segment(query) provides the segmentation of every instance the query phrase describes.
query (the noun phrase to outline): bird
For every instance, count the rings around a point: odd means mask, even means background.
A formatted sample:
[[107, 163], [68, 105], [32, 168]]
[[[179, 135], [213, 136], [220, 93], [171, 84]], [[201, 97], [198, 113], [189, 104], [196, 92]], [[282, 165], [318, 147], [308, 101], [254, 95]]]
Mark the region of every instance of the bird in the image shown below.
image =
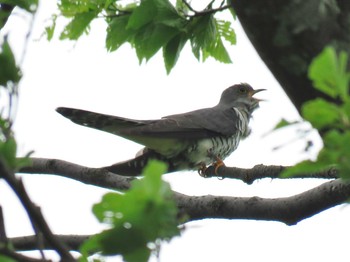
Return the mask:
[[200, 109], [180, 114], [175, 114], [152, 120], [139, 120], [97, 113], [80, 109], [61, 107], [55, 109], [58, 113], [77, 124], [107, 132], [135, 142], [144, 146], [133, 159], [122, 161], [103, 168], [113, 173], [124, 176], [141, 176], [143, 169], [151, 159], [159, 160], [164, 162], [168, 165], [167, 173], [188, 170], [197, 170], [200, 174], [204, 174], [207, 167], [211, 165], [215, 165], [215, 171], [224, 164], [223, 160], [236, 150], [241, 139], [246, 137], [250, 134], [249, 122], [253, 113], [259, 106], [259, 102], [264, 100], [252, 96], [267, 89], [260, 89], [254, 90], [248, 83], [241, 83], [230, 86], [223, 91], [218, 104], [209, 108]]

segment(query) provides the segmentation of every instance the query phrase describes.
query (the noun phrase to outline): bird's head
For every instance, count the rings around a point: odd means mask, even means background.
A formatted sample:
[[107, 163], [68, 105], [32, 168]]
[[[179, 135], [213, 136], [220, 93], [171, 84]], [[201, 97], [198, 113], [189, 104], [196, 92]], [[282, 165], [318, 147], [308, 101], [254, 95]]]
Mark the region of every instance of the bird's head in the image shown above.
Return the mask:
[[230, 87], [223, 91], [219, 104], [220, 106], [241, 108], [248, 111], [248, 113], [252, 113], [259, 106], [259, 102], [264, 100], [256, 98], [252, 97], [257, 93], [266, 90], [264, 89], [260, 89], [254, 90], [249, 84], [245, 83], [240, 83], [242, 84], [237, 84]]

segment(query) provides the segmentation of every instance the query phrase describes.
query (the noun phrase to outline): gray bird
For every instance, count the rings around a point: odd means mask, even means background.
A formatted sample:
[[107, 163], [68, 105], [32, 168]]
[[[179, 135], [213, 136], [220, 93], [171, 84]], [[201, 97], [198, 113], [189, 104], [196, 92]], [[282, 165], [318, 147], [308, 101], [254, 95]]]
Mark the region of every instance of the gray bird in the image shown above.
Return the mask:
[[249, 133], [248, 125], [253, 111], [257, 108], [261, 99], [254, 98], [253, 95], [266, 89], [254, 90], [249, 84], [243, 83], [231, 86], [222, 93], [219, 103], [214, 107], [197, 110], [181, 114], [171, 115], [155, 120], [137, 120], [108, 115], [77, 109], [61, 107], [57, 108], [57, 112], [77, 124], [93, 128], [120, 136], [145, 146], [136, 156], [135, 158], [106, 167], [110, 171], [117, 174], [128, 176], [136, 176], [141, 174], [144, 167], [151, 158], [163, 161], [168, 165], [168, 172], [184, 170], [197, 170], [203, 173], [208, 165], [214, 164], [218, 167], [223, 164], [223, 160], [233, 152], [237, 147], [241, 138], [245, 138]]

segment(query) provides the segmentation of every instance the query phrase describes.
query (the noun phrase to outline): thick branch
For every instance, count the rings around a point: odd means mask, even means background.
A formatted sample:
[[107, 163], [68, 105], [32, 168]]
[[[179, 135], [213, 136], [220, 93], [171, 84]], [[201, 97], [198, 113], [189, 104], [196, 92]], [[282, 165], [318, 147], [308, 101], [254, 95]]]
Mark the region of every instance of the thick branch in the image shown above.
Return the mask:
[[[188, 196], [175, 192], [175, 197], [181, 212], [188, 214], [191, 220], [210, 218], [243, 219], [271, 220], [283, 222], [287, 224], [294, 224], [304, 219], [327, 209], [345, 202], [350, 196], [350, 185], [339, 179], [337, 179], [297, 195], [285, 198], [267, 199], [256, 197], [247, 198], [237, 197], [207, 196]], [[32, 167], [22, 169], [21, 172], [56, 174], [74, 179], [85, 183], [108, 188], [125, 189], [130, 187], [129, 178], [110, 173], [102, 169], [97, 169], [84, 167], [60, 160], [44, 159], [40, 159], [34, 158]], [[230, 174], [234, 177], [250, 183], [255, 179], [264, 177], [275, 178], [282, 171], [283, 167], [257, 165], [251, 170], [223, 167], [218, 170], [220, 176], [228, 177], [224, 173]], [[314, 174], [313, 177], [332, 178], [336, 177], [336, 170], [329, 170], [324, 173]]]
[[[271, 199], [255, 197], [242, 197], [204, 196], [188, 196], [183, 194], [175, 193], [175, 199], [181, 212], [186, 213], [189, 217], [189, 221], [210, 218], [233, 219], [247, 219], [277, 221], [285, 223], [288, 225], [293, 225], [304, 219], [312, 216], [331, 207], [344, 203], [350, 196], [350, 183], [337, 179], [323, 184], [315, 188], [294, 196], [276, 199]], [[26, 236], [24, 237], [19, 237], [8, 239], [18, 251], [34, 250], [38, 247], [34, 236]], [[68, 246], [70, 250], [77, 251], [82, 243], [91, 236], [87, 235], [56, 235], [57, 238]], [[44, 242], [44, 248], [49, 249], [52, 247], [48, 244]]]
[[[246, 198], [238, 197], [206, 196], [188, 196], [175, 192], [175, 197], [181, 212], [188, 214], [191, 220], [195, 220], [208, 218], [245, 219], [270, 220], [279, 221], [289, 224], [294, 224], [304, 219], [331, 207], [344, 203], [350, 196], [350, 185], [339, 179], [336, 179], [298, 195], [286, 198], [268, 199], [264, 199], [257, 197]], [[23, 168], [20, 172], [25, 172], [47, 174], [56, 174], [89, 184], [107, 188], [122, 189], [126, 189], [130, 187], [129, 178], [110, 173], [102, 169], [88, 168], [60, 160], [34, 158], [32, 167]], [[254, 179], [266, 177], [275, 178], [282, 171], [283, 167], [257, 165], [253, 169], [223, 168], [219, 168], [219, 175], [225, 177], [233, 177], [251, 183]], [[311, 177], [324, 178], [336, 178], [336, 170], [329, 170], [324, 173], [315, 174]], [[232, 175], [226, 175], [225, 171]]]
[[176, 193], [176, 200], [180, 211], [188, 215], [190, 221], [211, 218], [238, 219], [251, 219], [258, 220], [279, 221], [289, 225], [293, 225], [301, 221], [325, 210], [345, 202], [350, 198], [350, 183], [338, 179], [326, 183], [297, 195], [289, 197], [271, 199], [255, 197], [243, 197], [205, 196], [189, 196]]

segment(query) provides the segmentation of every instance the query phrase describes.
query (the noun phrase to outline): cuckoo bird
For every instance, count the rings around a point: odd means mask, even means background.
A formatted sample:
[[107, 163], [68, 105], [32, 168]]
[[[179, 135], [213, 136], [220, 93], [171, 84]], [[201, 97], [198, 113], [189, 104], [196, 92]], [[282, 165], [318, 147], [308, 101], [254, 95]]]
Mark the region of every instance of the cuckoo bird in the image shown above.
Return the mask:
[[77, 109], [62, 107], [57, 108], [57, 112], [77, 124], [111, 133], [133, 141], [146, 147], [138, 152], [135, 158], [105, 167], [110, 171], [117, 174], [128, 176], [134, 176], [141, 175], [143, 169], [150, 159], [155, 159], [163, 161], [168, 165], [168, 172], [184, 170], [197, 170], [203, 173], [207, 166], [213, 164], [216, 168], [223, 164], [223, 160], [233, 152], [237, 147], [241, 138], [245, 138], [250, 130], [248, 126], [252, 113], [259, 105], [260, 99], [254, 98], [253, 95], [266, 89], [254, 90], [249, 84], [241, 83], [232, 86], [223, 91], [219, 102], [215, 107], [201, 109], [181, 114], [170, 115], [157, 120], [138, 120], [103, 114]]

